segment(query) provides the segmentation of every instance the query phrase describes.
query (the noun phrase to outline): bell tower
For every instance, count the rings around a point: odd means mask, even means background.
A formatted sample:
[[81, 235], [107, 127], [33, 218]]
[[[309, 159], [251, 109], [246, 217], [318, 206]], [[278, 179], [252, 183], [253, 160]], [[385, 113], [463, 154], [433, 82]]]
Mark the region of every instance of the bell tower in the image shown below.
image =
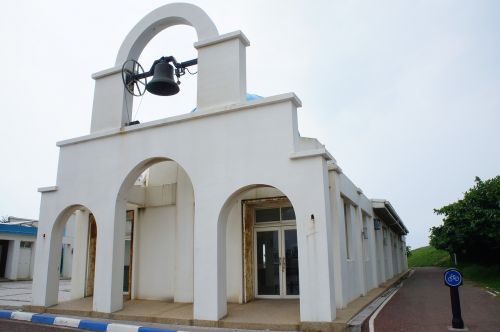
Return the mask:
[[[171, 3], [163, 6], [146, 15], [128, 34], [120, 47], [114, 67], [96, 73], [91, 76], [95, 81], [95, 88], [90, 132], [95, 133], [115, 130], [125, 127], [127, 123], [127, 107], [132, 109], [133, 97], [125, 88], [122, 77], [122, 68], [124, 63], [129, 60], [137, 60], [145, 47], [153, 37], [163, 30], [176, 25], [190, 25], [197, 31], [198, 42], [193, 43], [198, 52], [197, 103], [198, 112], [208, 112], [219, 109], [225, 106], [245, 102], [246, 90], [246, 48], [250, 43], [241, 30], [220, 35], [215, 25], [205, 12], [195, 5], [183, 3]], [[171, 90], [158, 92], [166, 95], [173, 94], [174, 86], [170, 85]], [[160, 70], [166, 74], [169, 69], [165, 67]]]

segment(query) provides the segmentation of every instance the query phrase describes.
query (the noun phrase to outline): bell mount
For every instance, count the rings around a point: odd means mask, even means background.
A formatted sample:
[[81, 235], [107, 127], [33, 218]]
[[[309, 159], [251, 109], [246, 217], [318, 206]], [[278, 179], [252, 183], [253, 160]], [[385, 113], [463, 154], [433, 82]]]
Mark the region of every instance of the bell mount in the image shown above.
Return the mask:
[[[146, 73], [140, 63], [133, 59], [130, 59], [124, 62], [121, 73], [124, 86], [129, 93], [135, 96], [143, 96], [146, 90], [154, 94], [162, 96], [175, 95], [179, 90], [178, 86], [180, 83], [179, 78], [185, 74], [186, 68], [197, 64], [198, 59], [194, 59], [179, 63], [173, 56], [166, 56], [154, 61], [149, 71]], [[147, 78], [153, 76], [153, 79], [148, 83]], [[174, 73], [177, 78], [177, 83], [173, 79]], [[155, 75], [155, 68], [157, 71]]]

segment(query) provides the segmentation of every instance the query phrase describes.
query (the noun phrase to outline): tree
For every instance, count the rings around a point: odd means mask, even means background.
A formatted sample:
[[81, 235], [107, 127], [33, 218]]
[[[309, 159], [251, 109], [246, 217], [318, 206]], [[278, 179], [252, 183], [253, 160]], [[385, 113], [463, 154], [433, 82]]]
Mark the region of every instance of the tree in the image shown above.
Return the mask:
[[464, 197], [456, 202], [452, 203], [434, 211], [436, 214], [444, 216], [442, 225], [430, 228], [430, 243], [434, 248], [446, 250], [451, 254], [455, 253], [463, 260], [485, 262], [496, 262], [500, 253], [500, 175], [491, 179], [483, 181], [478, 177], [475, 178], [475, 185], [464, 193]]
[[412, 255], [412, 254], [411, 250], [412, 252], [411, 246], [406, 246], [406, 256], [409, 257]]

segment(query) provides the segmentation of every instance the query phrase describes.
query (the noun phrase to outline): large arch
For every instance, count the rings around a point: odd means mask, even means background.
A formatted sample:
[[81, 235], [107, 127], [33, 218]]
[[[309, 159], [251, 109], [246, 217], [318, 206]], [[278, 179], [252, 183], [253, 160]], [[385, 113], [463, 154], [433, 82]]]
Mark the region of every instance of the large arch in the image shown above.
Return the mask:
[[[151, 157], [137, 163], [128, 173], [123, 180], [117, 196], [116, 209], [118, 220], [128, 218], [121, 218], [127, 212], [134, 211], [133, 229], [130, 235], [133, 245], [133, 256], [129, 256], [132, 267], [130, 275], [130, 299], [163, 300], [178, 302], [193, 302], [193, 267], [194, 207], [195, 195], [192, 181], [186, 169], [176, 160], [166, 157]], [[147, 180], [143, 186], [137, 184], [136, 179], [148, 169]], [[127, 258], [127, 250], [125, 250], [125, 261]], [[138, 195], [138, 191], [144, 193]], [[140, 201], [143, 196], [144, 201]]]
[[[284, 267], [290, 258], [286, 253], [284, 243], [286, 227], [288, 233], [295, 232], [295, 239], [296, 255], [300, 249], [296, 237], [297, 224], [294, 219], [292, 223], [281, 224], [281, 219], [276, 222], [265, 223], [265, 227], [254, 227], [256, 209], [268, 208], [282, 210], [280, 209], [289, 206], [293, 209], [294, 205], [291, 197], [284, 191], [277, 186], [268, 184], [252, 184], [241, 187], [230, 194], [224, 203], [220, 211], [218, 223], [218, 229], [219, 239], [217, 248], [221, 271], [220, 285], [222, 290], [227, 292], [221, 297], [226, 297], [229, 302], [245, 303], [254, 300], [257, 295], [258, 274], [266, 273], [271, 271], [261, 271], [257, 269], [258, 251], [255, 251], [257, 238], [255, 238], [256, 234], [263, 234], [259, 230], [269, 231], [273, 233], [279, 234], [279, 243], [274, 243], [275, 249], [279, 250], [279, 265], [284, 269], [282, 274], [278, 270], [279, 276], [277, 294], [270, 296], [277, 298], [298, 298], [298, 284], [296, 286], [297, 295], [286, 290], [285, 279], [285, 274], [292, 269]], [[297, 277], [296, 282], [298, 283], [298, 266], [296, 266]], [[239, 298], [234, 297], [239, 292]], [[298, 259], [293, 262], [298, 263]], [[291, 283], [291, 277], [288, 281]]]
[[[48, 265], [47, 286], [45, 290], [47, 294], [46, 296], [48, 305], [53, 305], [59, 303], [58, 295], [59, 289], [59, 270], [61, 259], [61, 254], [62, 242], [65, 228], [70, 218], [74, 215], [78, 214], [79, 211], [86, 211], [87, 218], [93, 212], [85, 205], [80, 203], [76, 203], [67, 206], [60, 211], [50, 229], [50, 235], [44, 233], [40, 235], [43, 240], [48, 237], [50, 254], [49, 255]], [[75, 288], [82, 288], [82, 280], [75, 281], [80, 284], [75, 286], [73, 279], [77, 280], [79, 276], [72, 275], [72, 284], [71, 299], [81, 298], [85, 296], [84, 291], [75, 290]], [[85, 220], [81, 218], [75, 217], [75, 224], [84, 222]], [[98, 222], [99, 218], [95, 217], [96, 228], [99, 228]], [[86, 287], [85, 282], [87, 281], [86, 276], [83, 279], [83, 287]], [[88, 227], [88, 223], [82, 226], [84, 227]], [[73, 266], [73, 273], [75, 270], [75, 266]], [[86, 265], [83, 268], [85, 272]], [[85, 236], [85, 242], [87, 239]], [[84, 263], [87, 263], [85, 259]], [[93, 288], [93, 283], [91, 287]]]
[[135, 25], [123, 42], [119, 50], [115, 64], [120, 67], [127, 59], [138, 59], [144, 48], [153, 37], [166, 28], [176, 25], [188, 25], [193, 27], [196, 31], [199, 41], [213, 38], [218, 36], [217, 28], [208, 15], [200, 8], [194, 5], [185, 3], [171, 3], [158, 8], [151, 12]]

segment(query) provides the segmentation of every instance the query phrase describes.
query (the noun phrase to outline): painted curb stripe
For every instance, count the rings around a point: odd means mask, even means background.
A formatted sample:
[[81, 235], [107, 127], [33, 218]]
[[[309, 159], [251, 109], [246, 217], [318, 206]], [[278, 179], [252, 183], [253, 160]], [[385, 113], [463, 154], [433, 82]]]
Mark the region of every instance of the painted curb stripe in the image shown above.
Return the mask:
[[33, 315], [35, 314], [26, 312], [21, 312], [17, 311], [19, 312], [13, 312], [11, 316], [11, 319], [26, 321], [30, 322]]
[[53, 325], [65, 326], [78, 328], [80, 321], [80, 319], [69, 318], [63, 317], [56, 317], [53, 323]]
[[2, 310], [0, 310], [0, 318], [5, 318], [10, 319], [12, 314], [12, 311]]
[[107, 328], [107, 332], [138, 332], [139, 328], [139, 326], [127, 325], [114, 323], [110, 323]]
[[95, 321], [89, 320], [80, 320], [78, 328], [91, 331], [107, 331], [107, 329], [108, 323], [106, 322]]
[[53, 324], [56, 317], [52, 315], [44, 314], [34, 314], [31, 319], [32, 322], [35, 323], [47, 324], [51, 325]]
[[184, 332], [182, 331], [150, 327], [122, 324], [88, 320], [83, 320], [66, 317], [58, 317], [48, 314], [41, 314], [24, 312], [20, 311], [0, 310], [0, 318], [28, 321], [35, 323], [51, 325], [64, 326], [78, 328], [90, 331], [119, 332]]
[[141, 327], [137, 330], [140, 332], [177, 332], [174, 330], [162, 329], [150, 327]]

